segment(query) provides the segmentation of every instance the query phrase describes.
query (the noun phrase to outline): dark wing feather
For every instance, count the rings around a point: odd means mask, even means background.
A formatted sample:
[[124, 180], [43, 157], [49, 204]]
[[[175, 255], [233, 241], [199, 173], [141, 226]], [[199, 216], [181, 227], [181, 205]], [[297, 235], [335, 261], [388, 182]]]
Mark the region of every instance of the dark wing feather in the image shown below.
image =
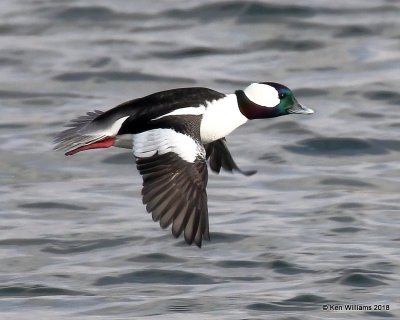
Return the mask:
[[217, 140], [206, 145], [205, 146], [206, 154], [206, 158], [209, 159], [209, 164], [212, 171], [219, 173], [221, 169], [221, 167], [226, 170], [232, 172], [235, 170], [244, 175], [249, 176], [254, 174], [258, 171], [254, 170], [244, 171], [239, 168], [233, 159], [227, 147], [225, 138]]
[[179, 237], [183, 231], [185, 240], [189, 244], [194, 243], [201, 248], [202, 239], [209, 240], [209, 234], [207, 200], [206, 188], [207, 182], [207, 168], [205, 159], [196, 159], [193, 163], [183, 160], [176, 154], [172, 152], [162, 154], [156, 154], [150, 157], [136, 159], [137, 168], [143, 177], [143, 190], [142, 188], [143, 201], [146, 206], [147, 211], [152, 213], [152, 217], [154, 221], [160, 221], [161, 228], [167, 228], [172, 222], [172, 232], [175, 237]]

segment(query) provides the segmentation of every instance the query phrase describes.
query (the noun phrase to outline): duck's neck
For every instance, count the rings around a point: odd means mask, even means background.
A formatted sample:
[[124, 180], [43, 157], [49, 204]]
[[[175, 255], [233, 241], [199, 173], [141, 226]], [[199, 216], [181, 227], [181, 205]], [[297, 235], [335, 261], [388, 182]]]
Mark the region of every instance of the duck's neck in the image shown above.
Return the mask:
[[268, 107], [260, 105], [252, 101], [246, 96], [245, 92], [241, 90], [237, 90], [235, 93], [237, 100], [238, 108], [245, 117], [249, 119], [256, 119], [271, 118], [276, 117], [281, 115], [276, 107]]

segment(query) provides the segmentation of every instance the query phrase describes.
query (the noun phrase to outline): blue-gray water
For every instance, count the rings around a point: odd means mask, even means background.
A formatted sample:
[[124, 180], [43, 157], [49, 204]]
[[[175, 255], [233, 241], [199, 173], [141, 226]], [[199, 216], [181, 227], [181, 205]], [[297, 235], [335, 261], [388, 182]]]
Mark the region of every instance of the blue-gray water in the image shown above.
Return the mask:
[[[3, 0], [0, 6], [0, 180], [0, 319], [243, 319], [371, 319], [400, 316], [400, 203], [399, 199], [400, 153], [400, 1], [329, 0], [221, 1], [105, 1]], [[116, 149], [88, 151], [69, 158], [52, 150], [52, 138], [68, 120], [95, 109], [106, 109], [126, 100], [164, 89], [182, 86], [205, 86], [229, 93], [254, 81], [277, 81], [292, 87], [300, 101], [317, 112], [312, 116], [292, 116], [250, 122], [228, 137], [229, 148], [240, 166], [259, 170], [252, 178], [224, 173], [218, 176], [211, 173], [208, 185], [211, 239], [202, 249], [189, 247], [153, 222], [141, 203], [140, 194], [141, 181], [129, 152]], [[323, 304], [371, 306], [371, 311], [322, 311]]]

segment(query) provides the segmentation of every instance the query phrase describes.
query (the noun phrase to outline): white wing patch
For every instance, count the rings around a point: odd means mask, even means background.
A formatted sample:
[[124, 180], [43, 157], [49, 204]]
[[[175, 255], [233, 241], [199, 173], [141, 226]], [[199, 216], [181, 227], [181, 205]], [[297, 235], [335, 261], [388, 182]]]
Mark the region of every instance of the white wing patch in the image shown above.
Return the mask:
[[133, 152], [135, 157], [140, 158], [146, 158], [155, 155], [156, 153], [161, 154], [172, 152], [176, 154], [185, 161], [193, 163], [199, 155], [203, 158], [205, 157], [204, 147], [199, 144], [199, 143], [189, 136], [185, 134], [177, 132], [172, 129], [154, 129], [133, 135]]
[[249, 99], [253, 102], [259, 105], [266, 107], [270, 107], [270, 108], [274, 107], [280, 103], [279, 94], [277, 90], [273, 87], [266, 84], [257, 83], [253, 83], [247, 87], [244, 92]]
[[171, 112], [161, 116], [157, 117], [151, 120], [156, 120], [160, 119], [164, 117], [170, 116], [181, 115], [200, 115], [204, 114], [205, 110], [206, 110], [205, 106], [201, 105], [198, 107], [189, 107], [177, 109]]

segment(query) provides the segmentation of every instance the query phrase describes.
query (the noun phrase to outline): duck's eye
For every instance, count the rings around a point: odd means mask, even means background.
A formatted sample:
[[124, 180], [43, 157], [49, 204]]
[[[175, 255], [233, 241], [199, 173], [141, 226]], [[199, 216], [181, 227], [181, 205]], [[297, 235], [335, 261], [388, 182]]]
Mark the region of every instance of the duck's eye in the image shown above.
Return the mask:
[[278, 99], [282, 99], [286, 97], [286, 94], [284, 93], [279, 93], [278, 97], [280, 98]]

